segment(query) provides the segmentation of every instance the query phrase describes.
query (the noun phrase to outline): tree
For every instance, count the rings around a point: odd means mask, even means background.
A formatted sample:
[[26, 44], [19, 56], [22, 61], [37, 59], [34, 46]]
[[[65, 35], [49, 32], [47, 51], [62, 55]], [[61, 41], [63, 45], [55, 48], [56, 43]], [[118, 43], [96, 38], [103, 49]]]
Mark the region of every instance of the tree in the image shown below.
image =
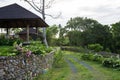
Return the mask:
[[114, 47], [114, 51], [118, 53], [120, 53], [120, 22], [118, 22], [116, 23], [111, 25], [112, 27], [113, 40], [113, 43], [112, 43]]
[[[93, 43], [94, 42], [94, 38], [92, 38], [93, 36], [91, 33], [91, 29], [94, 28], [95, 25], [100, 25], [100, 23], [99, 23], [95, 20], [85, 17], [86, 18], [80, 17], [74, 17], [76, 18], [72, 18], [68, 21], [66, 26], [65, 27], [66, 29], [70, 31], [69, 33], [68, 31], [68, 34], [71, 46], [73, 44], [79, 46], [80, 45], [84, 46], [88, 44], [89, 43]], [[72, 40], [73, 39], [75, 40]]]
[[81, 32], [79, 31], [74, 30], [76, 31], [69, 31], [67, 34], [67, 35], [69, 39], [69, 45], [74, 46], [81, 46], [82, 43], [81, 38]]
[[99, 24], [97, 21], [86, 17], [85, 18], [81, 17], [74, 17], [76, 18], [72, 18], [68, 21], [66, 26], [64, 27], [67, 29], [75, 31], [73, 30], [82, 31], [83, 31], [93, 27], [95, 25]]
[[62, 27], [59, 23], [59, 37], [57, 41], [57, 45], [62, 46], [68, 45], [69, 41], [68, 36], [67, 38], [66, 33], [69, 31], [65, 29], [67, 28]]
[[104, 48], [104, 50], [108, 48], [111, 48], [111, 44], [112, 40], [110, 39], [112, 39], [112, 35], [110, 31], [110, 27], [109, 26], [100, 24], [98, 21], [88, 18], [78, 17], [74, 17], [76, 18], [72, 18], [68, 21], [66, 26], [65, 27], [68, 31], [69, 29], [68, 35], [70, 42], [70, 44], [76, 46], [81, 46], [79, 45], [83, 46], [87, 46], [89, 44], [95, 44], [97, 43], [103, 46]]
[[96, 25], [92, 28], [91, 29], [91, 34], [94, 36], [90, 38], [94, 38], [95, 43], [97, 43], [101, 44], [104, 48], [105, 51], [107, 48], [111, 48], [111, 43], [112, 35], [110, 31], [110, 27], [107, 25], [102, 25], [98, 24], [100, 25]]
[[50, 45], [55, 45], [55, 41], [53, 40], [56, 40], [56, 36], [58, 33], [58, 26], [57, 25], [52, 25], [54, 26], [50, 26], [48, 29], [47, 27], [47, 34], [46, 34], [49, 46]]
[[[33, 10], [34, 9], [41, 14], [42, 14], [42, 17], [45, 22], [45, 15], [49, 16], [53, 18], [58, 18], [61, 14], [61, 13], [57, 16], [55, 17], [49, 14], [47, 14], [45, 13], [45, 9], [49, 9], [54, 1], [55, 0], [45, 0], [47, 1], [43, 0], [30, 0], [32, 1], [28, 0], [23, 0], [26, 2], [31, 6], [32, 6]], [[46, 28], [43, 28], [43, 32], [44, 40], [45, 45], [48, 47], [48, 44], [46, 38]]]

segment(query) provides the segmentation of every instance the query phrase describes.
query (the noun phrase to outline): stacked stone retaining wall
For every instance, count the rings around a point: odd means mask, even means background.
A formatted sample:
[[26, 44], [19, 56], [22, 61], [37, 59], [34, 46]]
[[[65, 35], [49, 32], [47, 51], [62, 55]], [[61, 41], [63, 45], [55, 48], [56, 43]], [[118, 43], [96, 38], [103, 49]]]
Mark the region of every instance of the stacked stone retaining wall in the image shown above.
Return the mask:
[[46, 71], [52, 67], [53, 59], [54, 52], [52, 52], [44, 56], [38, 55], [36, 55], [32, 54], [31, 56], [27, 57], [27, 56], [22, 54], [17, 56], [15, 56], [9, 57], [11, 56], [6, 57], [0, 56], [0, 80], [33, 80], [33, 78], [39, 74], [45, 73]]

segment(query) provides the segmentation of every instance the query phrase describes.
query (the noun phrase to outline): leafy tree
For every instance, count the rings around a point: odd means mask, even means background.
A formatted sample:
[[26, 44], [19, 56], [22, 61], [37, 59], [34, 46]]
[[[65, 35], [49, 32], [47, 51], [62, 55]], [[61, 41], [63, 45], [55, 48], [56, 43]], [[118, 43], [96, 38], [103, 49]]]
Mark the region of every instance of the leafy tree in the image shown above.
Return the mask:
[[47, 33], [46, 37], [47, 35], [48, 44], [51, 45], [55, 45], [55, 43], [54, 43], [56, 39], [56, 35], [58, 34], [58, 26], [56, 25], [54, 25], [48, 28], [47, 29]]
[[89, 18], [77, 17], [72, 19], [70, 19], [65, 27], [65, 28], [70, 31], [67, 33], [69, 38], [70, 44], [76, 46], [81, 46], [79, 45], [83, 46], [87, 46], [89, 44], [93, 44], [97, 43], [103, 46], [104, 48], [104, 50], [108, 48], [111, 48], [111, 44], [112, 40], [110, 39], [112, 39], [112, 35], [110, 31], [110, 27], [106, 25], [103, 25], [98, 22], [95, 20]]
[[95, 25], [99, 24], [97, 21], [86, 17], [85, 18], [81, 17], [74, 17], [76, 18], [72, 18], [68, 21], [66, 26], [64, 27], [67, 29], [74, 31], [75, 30], [80, 31], [84, 31], [90, 28], [91, 28]]
[[81, 32], [79, 31], [69, 31], [67, 35], [69, 38], [69, 44], [73, 46], [80, 46], [81, 44]]
[[111, 25], [112, 27], [113, 40], [113, 44], [112, 42], [115, 52], [120, 53], [120, 48], [119, 50], [120, 46], [120, 22], [118, 22], [116, 23]]
[[104, 51], [106, 48], [110, 48], [111, 47], [111, 43], [112, 35], [110, 32], [110, 27], [106, 25], [105, 26], [101, 25], [95, 25], [93, 29], [92, 27], [92, 34], [95, 41], [95, 43], [97, 43], [101, 44], [104, 48]]
[[100, 23], [99, 23], [95, 20], [88, 18], [78, 17], [74, 17], [76, 18], [72, 18], [68, 21], [66, 26], [65, 27], [66, 29], [70, 31], [69, 33], [68, 31], [68, 35], [71, 46], [73, 44], [74, 45], [78, 45], [76, 46], [80, 45], [84, 46], [90, 43], [90, 44], [95, 43], [95, 38], [93, 37], [94, 35], [92, 33], [92, 27], [93, 29], [95, 25], [100, 25]]
[[66, 33], [69, 31], [65, 29], [67, 28], [62, 28], [62, 27], [59, 23], [59, 37], [57, 41], [57, 45], [61, 46], [62, 44], [62, 46], [67, 45], [69, 44], [69, 40], [67, 36], [66, 37]]

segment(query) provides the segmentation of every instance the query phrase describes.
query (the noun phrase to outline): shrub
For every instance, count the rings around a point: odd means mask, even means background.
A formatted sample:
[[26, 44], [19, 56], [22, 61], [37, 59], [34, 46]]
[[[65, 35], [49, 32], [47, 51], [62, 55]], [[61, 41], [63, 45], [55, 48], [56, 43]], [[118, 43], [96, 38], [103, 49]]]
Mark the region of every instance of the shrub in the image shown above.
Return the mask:
[[114, 60], [113, 68], [116, 68], [114, 69], [120, 70], [120, 59], [119, 59], [115, 61]]
[[85, 53], [87, 54], [84, 54], [80, 57], [84, 60], [93, 60], [93, 54], [91, 53]]
[[115, 64], [114, 65], [115, 61], [113, 58], [105, 58], [103, 62], [103, 66], [111, 68], [113, 68], [113, 67]]
[[62, 60], [64, 60], [63, 56], [63, 52], [60, 50], [59, 50], [55, 53], [54, 58], [53, 67], [54, 67], [58, 68], [62, 66], [62, 64], [64, 61]]
[[99, 62], [102, 63], [103, 59], [104, 59], [102, 55], [98, 54], [94, 54], [93, 57], [93, 61]]
[[23, 48], [27, 51], [28, 50], [33, 51], [31, 52], [37, 55], [46, 55], [44, 54], [48, 53], [52, 51], [52, 48], [51, 47], [47, 48], [45, 47], [47, 46], [43, 45], [40, 41], [37, 42], [36, 40], [35, 42], [31, 42], [31, 44], [24, 47]]
[[14, 42], [17, 42], [18, 44], [22, 42], [23, 41], [17, 38], [9, 39], [11, 38], [8, 39], [3, 37], [1, 38], [0, 39], [0, 46], [6, 46], [4, 45], [11, 46], [12, 46]]
[[86, 60], [98, 62], [102, 63], [102, 65], [106, 67], [111, 68], [118, 70], [120, 70], [120, 59], [118, 57], [112, 56], [109, 58], [104, 58], [102, 55], [98, 54], [93, 54], [89, 53], [91, 54], [84, 54], [80, 57], [84, 60]]
[[92, 50], [96, 52], [102, 51], [103, 50], [103, 46], [102, 46], [99, 44], [89, 44], [88, 47], [88, 49]]
[[68, 46], [61, 46], [61, 49], [64, 50], [77, 52], [89, 52], [83, 48], [84, 47], [78, 46], [80, 47]]

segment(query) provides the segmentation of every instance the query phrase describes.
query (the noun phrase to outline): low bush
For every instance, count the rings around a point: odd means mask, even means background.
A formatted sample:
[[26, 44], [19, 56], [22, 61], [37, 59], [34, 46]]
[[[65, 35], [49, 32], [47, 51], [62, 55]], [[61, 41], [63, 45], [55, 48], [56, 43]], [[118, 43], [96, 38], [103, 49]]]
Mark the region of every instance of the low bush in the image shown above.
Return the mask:
[[34, 54], [39, 55], [46, 55], [44, 54], [49, 53], [54, 49], [50, 48], [52, 47], [46, 48], [46, 46], [44, 45], [39, 41], [34, 41], [36, 42], [31, 42], [31, 44], [24, 47], [22, 48], [26, 51], [30, 51]]
[[114, 64], [114, 59], [112, 58], [106, 58], [104, 59], [102, 65], [103, 63], [103, 66], [107, 67], [112, 68]]
[[96, 52], [102, 51], [103, 50], [103, 46], [102, 46], [99, 44], [89, 44], [88, 47], [88, 49], [92, 50]]
[[67, 46], [61, 46], [61, 49], [64, 50], [77, 52], [89, 52], [87, 50], [80, 46], [79, 47]]
[[0, 56], [14, 56], [18, 54], [19, 54], [17, 50], [12, 47], [14, 46], [0, 46]]
[[118, 69], [116, 70], [120, 70], [120, 59], [119, 59], [115, 61], [114, 62], [113, 68]]
[[100, 62], [101, 64], [103, 59], [104, 59], [102, 55], [98, 54], [94, 54], [93, 57], [93, 61]]
[[17, 42], [19, 44], [23, 41], [17, 38], [16, 38], [11, 39], [9, 38], [10, 39], [2, 37], [1, 39], [0, 37], [0, 46], [12, 46], [14, 42]]
[[64, 65], [61, 64], [64, 62], [63, 53], [61, 50], [57, 50], [54, 56], [54, 58], [53, 67], [58, 68]]
[[120, 59], [109, 58], [105, 58], [107, 59], [104, 59], [103, 64], [103, 66], [116, 69], [119, 70], [120, 70]]
[[80, 57], [84, 60], [93, 60], [93, 54], [91, 53], [85, 53], [87, 54], [84, 54]]
[[87, 60], [94, 61], [102, 63], [103, 58], [104, 59], [102, 55], [98, 54], [88, 53], [84, 54], [80, 57], [84, 60]]
[[105, 58], [101, 55], [99, 54], [94, 54], [90, 53], [92, 54], [88, 53], [90, 54], [84, 54], [80, 57], [84, 60], [93, 61], [101, 63], [102, 65], [106, 67], [111, 68], [118, 70], [120, 70], [120, 58], [118, 57], [113, 56], [115, 57]]

